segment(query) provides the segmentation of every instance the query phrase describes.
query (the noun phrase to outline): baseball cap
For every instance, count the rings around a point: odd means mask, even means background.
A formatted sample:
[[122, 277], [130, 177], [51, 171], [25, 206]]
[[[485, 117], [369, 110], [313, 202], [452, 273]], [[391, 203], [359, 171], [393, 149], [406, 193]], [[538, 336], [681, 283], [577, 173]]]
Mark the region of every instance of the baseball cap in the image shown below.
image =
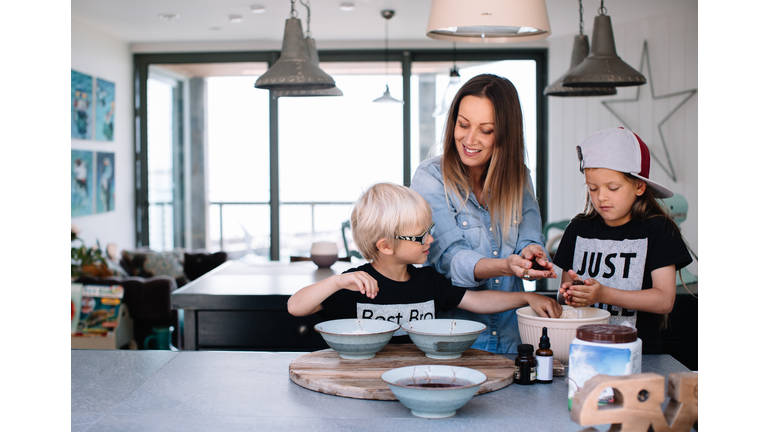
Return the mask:
[[646, 182], [647, 186], [654, 190], [659, 198], [668, 198], [673, 196], [673, 192], [664, 186], [649, 179], [649, 174], [651, 162], [650, 153], [645, 143], [634, 133], [621, 127], [615, 127], [596, 132], [584, 139], [577, 147], [577, 152], [580, 162], [580, 170], [583, 174], [585, 168], [605, 168], [629, 174]]

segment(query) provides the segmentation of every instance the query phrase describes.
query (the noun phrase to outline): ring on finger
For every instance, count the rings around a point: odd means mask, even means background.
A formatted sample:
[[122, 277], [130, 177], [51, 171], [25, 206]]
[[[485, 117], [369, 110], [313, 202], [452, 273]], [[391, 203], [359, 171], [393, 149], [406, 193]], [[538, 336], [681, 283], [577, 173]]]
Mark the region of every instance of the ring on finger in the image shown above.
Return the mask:
[[522, 277], [526, 279], [530, 279], [531, 275], [530, 277], [529, 270], [527, 269], [525, 269]]

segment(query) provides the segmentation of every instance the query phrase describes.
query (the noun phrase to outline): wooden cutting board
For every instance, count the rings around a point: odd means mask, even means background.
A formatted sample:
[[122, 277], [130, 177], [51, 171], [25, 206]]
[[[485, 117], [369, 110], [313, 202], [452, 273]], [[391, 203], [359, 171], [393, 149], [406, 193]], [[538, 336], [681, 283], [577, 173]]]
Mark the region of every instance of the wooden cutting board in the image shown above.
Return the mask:
[[[488, 379], [479, 389], [478, 394], [483, 394], [503, 388], [512, 383], [515, 370], [514, 361], [500, 355], [474, 349], [466, 350], [459, 359], [442, 360], [429, 358], [413, 344], [389, 344], [370, 359], [360, 360], [342, 359], [332, 348], [306, 354], [293, 360], [289, 366], [290, 377], [293, 382], [305, 388], [327, 394], [358, 399], [381, 400], [397, 400], [385, 382], [381, 379], [381, 375], [388, 370], [401, 367], [419, 365], [448, 365], [472, 368], [485, 374]], [[564, 376], [564, 369], [560, 363], [555, 360], [555, 376]]]

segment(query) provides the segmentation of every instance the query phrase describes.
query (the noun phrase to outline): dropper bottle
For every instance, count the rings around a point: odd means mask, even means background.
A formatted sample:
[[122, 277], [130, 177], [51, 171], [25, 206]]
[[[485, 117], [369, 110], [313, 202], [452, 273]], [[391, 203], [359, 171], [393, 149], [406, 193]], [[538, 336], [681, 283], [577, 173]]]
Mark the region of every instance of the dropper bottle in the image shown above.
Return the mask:
[[547, 328], [543, 327], [538, 349], [535, 354], [537, 375], [537, 382], [547, 384], [553, 382], [553, 352], [550, 348], [550, 341], [547, 332]]

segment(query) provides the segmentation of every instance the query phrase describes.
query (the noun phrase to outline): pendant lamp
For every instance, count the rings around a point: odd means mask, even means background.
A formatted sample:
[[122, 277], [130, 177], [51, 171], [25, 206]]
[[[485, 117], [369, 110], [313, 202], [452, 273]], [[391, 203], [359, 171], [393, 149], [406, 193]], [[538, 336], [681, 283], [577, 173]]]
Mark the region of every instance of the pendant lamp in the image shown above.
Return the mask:
[[434, 39], [459, 42], [496, 43], [504, 43], [530, 41], [543, 39], [551, 35], [550, 25], [545, 0], [432, 0], [427, 29], [427, 36]]
[[635, 86], [645, 84], [647, 79], [639, 72], [627, 64], [617, 55], [615, 45], [610, 17], [605, 15], [606, 11], [601, 1], [601, 6], [599, 10], [599, 15], [595, 16], [592, 41], [592, 49], [587, 58], [574, 68], [569, 71], [562, 79], [562, 85], [570, 87], [619, 86]]
[[[273, 98], [282, 97], [301, 97], [324, 96], [343, 96], [343, 92], [339, 88], [334, 85], [333, 87], [322, 89], [301, 89], [279, 90], [274, 90], [272, 93]], [[319, 63], [319, 59], [315, 45], [315, 42], [313, 38], [306, 38], [308, 54], [313, 64], [318, 65]]]
[[403, 102], [391, 96], [388, 85], [388, 59], [389, 61], [388, 52], [388, 24], [389, 20], [393, 17], [395, 12], [392, 10], [382, 10], [381, 13], [382, 16], [385, 20], [385, 72], [386, 86], [385, 91], [383, 95], [373, 100], [374, 103], [397, 103], [402, 104]]
[[[561, 84], [562, 80], [565, 75], [563, 75], [545, 89], [544, 95], [551, 96], [569, 97], [576, 96], [598, 96], [614, 95], [618, 92], [615, 87], [602, 86], [588, 87], [566, 87]], [[576, 36], [575, 35], [569, 71], [572, 70], [582, 62], [589, 55], [589, 43], [588, 38], [583, 31], [583, 9], [581, 0], [579, 0], [580, 30], [580, 34]]]
[[449, 83], [443, 94], [443, 96], [440, 104], [436, 105], [435, 109], [434, 109], [431, 117], [436, 118], [447, 113], [454, 98], [461, 86], [461, 80], [458, 69], [456, 65], [456, 44], [454, 41], [453, 46], [453, 67], [450, 71], [449, 76]]
[[[343, 96], [343, 92], [339, 88], [334, 85], [333, 87], [321, 89], [282, 89], [272, 91], [272, 98], [285, 97], [301, 97], [324, 96]], [[307, 53], [311, 63], [319, 68], [319, 58], [316, 46], [315, 41], [311, 36], [310, 26], [311, 18], [311, 13], [309, 3], [299, 0], [307, 9], [307, 30], [305, 40]]]
[[255, 84], [255, 88], [273, 90], [307, 90], [331, 88], [335, 86], [335, 82], [332, 77], [324, 72], [316, 65], [311, 62], [307, 52], [307, 46], [302, 33], [301, 22], [297, 17], [297, 13], [294, 7], [295, 0], [291, 0], [291, 18], [286, 20], [281, 54], [277, 62], [258, 78]]

